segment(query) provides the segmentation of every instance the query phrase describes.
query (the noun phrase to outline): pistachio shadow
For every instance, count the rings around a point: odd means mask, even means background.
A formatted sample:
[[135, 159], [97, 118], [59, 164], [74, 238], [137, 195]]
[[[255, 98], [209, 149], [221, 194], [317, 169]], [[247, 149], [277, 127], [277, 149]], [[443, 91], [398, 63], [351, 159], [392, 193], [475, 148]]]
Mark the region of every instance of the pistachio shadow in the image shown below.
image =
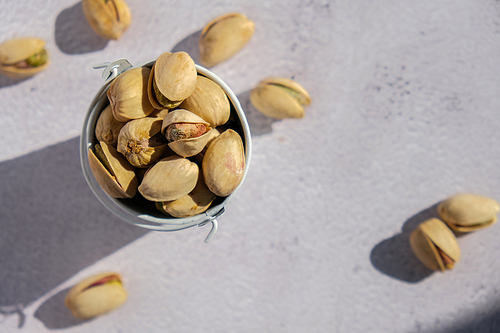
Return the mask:
[[183, 51], [189, 54], [195, 63], [198, 64], [200, 63], [200, 56], [199, 49], [198, 45], [202, 30], [201, 29], [184, 38], [177, 43], [175, 45], [171, 50], [172, 53], [177, 52]]
[[84, 15], [81, 3], [81, 1], [74, 5], [65, 9], [57, 16], [55, 24], [55, 40], [58, 47], [62, 52], [71, 55], [88, 53], [98, 51], [104, 49], [109, 42], [95, 33], [90, 26]]
[[406, 220], [400, 233], [377, 244], [372, 250], [370, 254], [370, 260], [373, 266], [382, 273], [399, 280], [410, 283], [418, 283], [434, 273], [434, 272], [421, 263], [412, 251], [409, 241], [409, 237], [413, 230], [417, 228], [419, 224], [431, 218], [438, 218], [437, 207], [438, 203], [426, 209], [425, 209]]
[[[79, 136], [69, 140], [17, 158], [0, 163], [0, 209], [2, 213], [0, 217], [0, 308], [19, 307], [23, 308], [39, 298], [83, 269], [146, 234], [147, 230], [120, 221], [101, 204], [93, 194], [85, 181], [81, 168], [79, 154]], [[50, 325], [57, 326], [56, 319], [49, 319]], [[53, 318], [46, 314], [41, 317]]]
[[273, 129], [272, 128], [273, 123], [281, 120], [275, 119], [270, 117], [263, 114], [255, 108], [252, 104], [250, 100], [250, 94], [251, 90], [247, 90], [237, 95], [239, 101], [244, 111], [248, 121], [252, 136], [258, 136], [272, 133]]
[[30, 79], [32, 77], [27, 78], [17, 79], [8, 77], [0, 74], [0, 89], [4, 87], [15, 85]]

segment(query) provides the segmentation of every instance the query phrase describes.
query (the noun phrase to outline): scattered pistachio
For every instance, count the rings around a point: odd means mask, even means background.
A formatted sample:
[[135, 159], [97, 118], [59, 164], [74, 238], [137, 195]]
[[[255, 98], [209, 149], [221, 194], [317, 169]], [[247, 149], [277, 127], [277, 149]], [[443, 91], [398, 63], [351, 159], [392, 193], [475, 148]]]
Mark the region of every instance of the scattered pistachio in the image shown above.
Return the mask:
[[0, 44], [0, 73], [12, 78], [23, 79], [34, 75], [47, 68], [50, 64], [48, 52], [44, 47], [45, 45], [45, 41], [41, 39], [33, 37], [25, 37], [6, 41]]
[[120, 38], [123, 33], [128, 27], [131, 21], [131, 13], [127, 3], [123, 0], [82, 0], [82, 7], [84, 14], [92, 29], [100, 36], [106, 39], [112, 39], [116, 40]]

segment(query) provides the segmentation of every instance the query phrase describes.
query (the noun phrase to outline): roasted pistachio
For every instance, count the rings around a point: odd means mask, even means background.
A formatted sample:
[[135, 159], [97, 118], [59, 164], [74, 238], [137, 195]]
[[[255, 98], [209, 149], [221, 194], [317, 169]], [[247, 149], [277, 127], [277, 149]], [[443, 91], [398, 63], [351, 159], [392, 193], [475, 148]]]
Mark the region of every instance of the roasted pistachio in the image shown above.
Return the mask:
[[254, 32], [255, 24], [244, 15], [239, 13], [233, 13], [221, 16], [208, 23], [202, 31], [199, 42], [200, 60], [202, 65], [209, 67], [214, 66], [223, 61], [228, 59], [237, 53], [248, 43]]
[[120, 274], [112, 272], [98, 274], [85, 279], [70, 289], [65, 298], [65, 305], [77, 319], [88, 319], [105, 314], [123, 305], [127, 298], [127, 294], [122, 283], [122, 278]]
[[153, 112], [154, 108], [149, 101], [147, 93], [148, 80], [150, 73], [150, 69], [146, 67], [141, 67], [139, 68], [132, 68], [119, 75], [110, 85], [107, 95], [111, 105], [113, 114], [116, 120], [123, 122], [133, 119], [144, 118]]
[[432, 270], [439, 270], [443, 271], [452, 269], [460, 258], [460, 250], [455, 235], [440, 219], [432, 218], [420, 224], [418, 228], [411, 233], [410, 238], [410, 244], [415, 254], [422, 263]]
[[127, 29], [131, 21], [131, 15], [129, 7], [124, 0], [82, 0], [82, 7], [84, 14], [92, 29], [100, 36], [106, 39], [119, 39], [124, 31]]
[[230, 106], [229, 101], [225, 93], [219, 85], [210, 79], [202, 76], [197, 76], [197, 84], [193, 93], [182, 102], [179, 107], [191, 111], [205, 120], [213, 127], [219, 126], [224, 124], [228, 121], [230, 114]]
[[160, 202], [176, 200], [190, 193], [195, 187], [198, 179], [199, 169], [197, 165], [185, 158], [175, 155], [162, 159], [148, 169], [144, 176], [144, 178], [139, 187], [139, 192], [148, 200]]
[[105, 192], [112, 197], [117, 198], [130, 198], [135, 196], [138, 186], [138, 182], [133, 168], [122, 155], [117, 152], [115, 148], [105, 142], [101, 142], [95, 146], [95, 152], [90, 148], [88, 154], [89, 160], [89, 164], [94, 175], [97, 181]]
[[228, 129], [212, 141], [208, 147], [203, 158], [202, 167], [205, 183], [212, 192], [219, 196], [223, 197], [227, 196], [233, 192], [241, 182], [243, 178], [245, 166], [245, 159], [243, 145], [241, 138], [238, 133], [231, 129]]
[[151, 71], [148, 83], [148, 96], [151, 103], [155, 108], [159, 109], [166, 108], [170, 109], [175, 107], [182, 103], [182, 101], [192, 94], [195, 89], [197, 82], [197, 71], [193, 59], [185, 52], [179, 52], [173, 53], [169, 52], [165, 52], [158, 57]]
[[271, 77], [260, 82], [250, 93], [250, 99], [255, 108], [267, 116], [278, 119], [291, 118], [300, 118], [304, 116], [305, 112], [304, 107], [311, 103], [311, 98], [305, 89], [300, 85], [291, 79], [275, 77]]
[[44, 47], [45, 45], [45, 41], [39, 38], [31, 37], [25, 37], [6, 41], [0, 44], [0, 73], [12, 78], [23, 79], [34, 75], [47, 68], [50, 63], [48, 53]]
[[496, 223], [499, 210], [499, 204], [494, 200], [490, 198], [474, 194], [462, 193], [448, 199], [439, 204], [438, 208], [438, 212], [441, 219], [448, 224], [449, 227], [458, 232], [468, 232], [484, 228]]
[[112, 105], [108, 105], [101, 113], [97, 121], [95, 129], [95, 134], [98, 141], [103, 141], [112, 146], [116, 148], [118, 136], [121, 129], [125, 124], [125, 122], [120, 122], [115, 119], [112, 113], [111, 106]]

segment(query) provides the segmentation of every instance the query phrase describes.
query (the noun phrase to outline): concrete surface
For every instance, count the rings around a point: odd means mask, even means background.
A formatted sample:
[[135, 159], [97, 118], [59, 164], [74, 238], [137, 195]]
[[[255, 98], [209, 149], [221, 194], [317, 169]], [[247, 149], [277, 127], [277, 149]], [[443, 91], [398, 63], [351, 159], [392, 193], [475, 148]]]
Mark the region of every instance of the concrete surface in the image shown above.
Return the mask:
[[[408, 246], [408, 234], [422, 221], [436, 215], [436, 203], [458, 192], [472, 192], [500, 199], [500, 116], [500, 2], [491, 0], [267, 1], [197, 1], [128, 0], [134, 20], [120, 41], [105, 41], [93, 33], [84, 19], [79, 1], [0, 0], [1, 40], [33, 34], [45, 39], [52, 58], [51, 68], [24, 82], [0, 77], [0, 132], [4, 137], [0, 157], [0, 332], [17, 332], [205, 332], [500, 332], [500, 225], [458, 238], [463, 257], [453, 270], [445, 273], [431, 272], [419, 263]], [[101, 73], [90, 65], [126, 57], [133, 65], [155, 59], [161, 52], [187, 50], [196, 59], [198, 31], [216, 16], [235, 11], [244, 13], [256, 23], [256, 32], [248, 46], [233, 58], [211, 69], [235, 91], [248, 115], [253, 137], [253, 161], [246, 181], [219, 221], [219, 230], [211, 244], [202, 243], [209, 226], [170, 233], [148, 232], [120, 221], [99, 204], [84, 181], [79, 164], [78, 141], [87, 107], [102, 84]], [[107, 315], [84, 322], [73, 319], [62, 303], [66, 290], [83, 278], [106, 269], [122, 272], [130, 298], [123, 307]], [[311, 92], [313, 102], [303, 119], [275, 121], [260, 114], [249, 104], [249, 90], [270, 74], [293, 78]]]

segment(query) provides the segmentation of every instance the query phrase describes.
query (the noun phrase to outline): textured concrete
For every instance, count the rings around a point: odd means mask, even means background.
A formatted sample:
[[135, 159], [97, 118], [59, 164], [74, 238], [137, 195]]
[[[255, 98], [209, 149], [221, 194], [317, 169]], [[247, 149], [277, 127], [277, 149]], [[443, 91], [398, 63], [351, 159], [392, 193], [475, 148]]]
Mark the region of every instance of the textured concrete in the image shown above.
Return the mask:
[[[79, 3], [72, 1], [0, 0], [1, 40], [33, 34], [45, 39], [53, 60], [50, 69], [24, 82], [0, 77], [0, 132], [4, 136], [0, 157], [0, 332], [47, 332], [57, 328], [65, 332], [229, 332], [500, 332], [500, 229], [498, 225], [459, 238], [463, 258], [452, 271], [443, 274], [429, 271], [416, 260], [408, 246], [408, 235], [421, 221], [436, 215], [436, 203], [462, 190], [500, 199], [500, 116], [500, 4], [494, 0], [263, 1], [197, 1], [128, 0], [134, 17], [131, 27], [119, 41], [105, 41], [92, 32], [85, 20]], [[187, 50], [197, 59], [197, 40], [201, 27], [214, 17], [233, 11], [243, 12], [256, 23], [256, 32], [248, 47], [228, 61], [211, 69], [236, 92], [248, 116], [253, 136], [253, 160], [247, 179], [219, 221], [219, 230], [211, 244], [202, 243], [209, 226], [170, 233], [149, 232], [119, 221], [96, 200], [83, 179], [78, 160], [78, 141], [87, 107], [102, 83], [101, 73], [90, 65], [123, 57], [136, 64], [148, 61], [169, 50]], [[85, 322], [74, 320], [61, 303], [68, 288], [85, 277], [104, 270], [118, 270], [123, 274], [130, 298], [122, 308], [108, 315]], [[290, 76], [309, 90], [314, 100], [304, 119], [275, 121], [258, 113], [249, 103], [249, 90], [266, 75]]]

